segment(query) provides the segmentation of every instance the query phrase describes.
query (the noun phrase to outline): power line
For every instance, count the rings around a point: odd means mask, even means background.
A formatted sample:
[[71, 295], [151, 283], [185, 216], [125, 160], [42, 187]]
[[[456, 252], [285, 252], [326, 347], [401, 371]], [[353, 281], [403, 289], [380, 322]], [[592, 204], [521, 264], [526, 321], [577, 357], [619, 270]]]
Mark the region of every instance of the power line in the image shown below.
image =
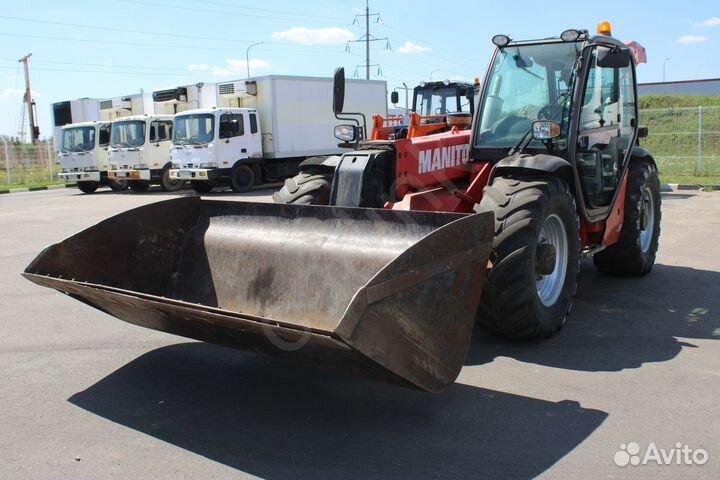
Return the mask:
[[366, 0], [365, 14], [356, 15], [353, 24], [359, 23], [358, 18], [363, 17], [365, 20], [365, 34], [356, 40], [347, 41], [346, 51], [349, 51], [349, 43], [365, 42], [366, 58], [365, 64], [366, 72], [366, 79], [370, 80], [370, 67], [375, 65], [378, 69], [378, 75], [382, 76], [382, 71], [379, 64], [370, 65], [370, 42], [385, 41], [387, 42], [386, 48], [390, 49], [389, 38], [379, 38], [375, 37], [370, 34], [370, 17], [376, 17], [378, 23], [380, 20], [380, 15], [377, 13], [370, 13], [369, 6], [369, 0]]
[[[250, 14], [246, 14], [224, 10], [214, 10], [191, 7], [180, 6], [171, 4], [166, 4], [140, 0], [121, 0], [122, 2], [150, 6], [163, 7], [161, 8], [180, 10], [207, 13], [211, 13], [244, 17], [267, 19], [276, 21], [279, 20], [294, 20], [294, 13], [291, 18], [278, 18], [277, 16], [273, 16]], [[304, 20], [304, 22], [330, 24], [337, 24], [337, 22], [332, 22], [316, 20]]]
[[244, 6], [240, 7], [238, 5], [229, 3], [207, 0], [194, 0], [198, 3], [210, 4], [214, 5], [241, 8], [244, 10], [251, 10], [292, 15], [294, 17], [305, 17], [329, 20], [336, 22], [340, 20], [339, 19], [332, 17], [314, 15], [302, 14], [290, 11], [276, 10]]

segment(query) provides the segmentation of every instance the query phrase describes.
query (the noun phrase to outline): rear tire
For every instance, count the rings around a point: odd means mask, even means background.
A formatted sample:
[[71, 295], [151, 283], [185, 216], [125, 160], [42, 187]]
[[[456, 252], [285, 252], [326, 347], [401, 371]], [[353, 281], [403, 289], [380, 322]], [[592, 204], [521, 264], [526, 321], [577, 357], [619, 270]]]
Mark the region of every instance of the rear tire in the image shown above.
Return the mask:
[[97, 182], [78, 182], [77, 185], [78, 189], [82, 191], [83, 193], [88, 194], [94, 193], [99, 187], [101, 185]]
[[[513, 338], [522, 339], [546, 338], [552, 335], [564, 325], [576, 290], [580, 248], [579, 225], [574, 199], [564, 181], [554, 177], [532, 178], [497, 178], [485, 190], [480, 206], [480, 211], [492, 211], [495, 215], [495, 236], [493, 245], [496, 256], [495, 264], [484, 286], [477, 318], [478, 323], [497, 333]], [[554, 245], [555, 256], [552, 273], [541, 275], [538, 244]]]
[[162, 172], [161, 182], [161, 186], [163, 190], [167, 192], [171, 192], [176, 191], [182, 188], [184, 181], [176, 179], [171, 179], [169, 172], [170, 168], [166, 168]]
[[317, 169], [311, 168], [302, 171], [294, 177], [285, 180], [283, 187], [272, 196], [275, 203], [310, 205], [328, 205], [330, 201], [331, 186], [333, 174], [323, 173]]
[[112, 191], [117, 192], [124, 191], [128, 189], [128, 183], [130, 183], [126, 180], [111, 180], [110, 182], [109, 180], [109, 185], [112, 190]]
[[191, 186], [195, 192], [199, 193], [201, 194], [210, 192], [213, 188], [213, 185], [206, 181], [191, 181]]
[[648, 162], [641, 161], [630, 163], [625, 205], [625, 218], [619, 241], [593, 256], [594, 265], [601, 273], [615, 276], [634, 277], [647, 275], [651, 271], [654, 264], [659, 243], [661, 212], [661, 205], [660, 184], [656, 167]]
[[130, 189], [134, 192], [146, 192], [150, 186], [150, 182], [148, 181], [141, 180], [139, 181], [128, 181]]
[[255, 174], [252, 168], [248, 165], [239, 165], [233, 169], [230, 180], [232, 190], [237, 193], [244, 193], [250, 191], [255, 182]]

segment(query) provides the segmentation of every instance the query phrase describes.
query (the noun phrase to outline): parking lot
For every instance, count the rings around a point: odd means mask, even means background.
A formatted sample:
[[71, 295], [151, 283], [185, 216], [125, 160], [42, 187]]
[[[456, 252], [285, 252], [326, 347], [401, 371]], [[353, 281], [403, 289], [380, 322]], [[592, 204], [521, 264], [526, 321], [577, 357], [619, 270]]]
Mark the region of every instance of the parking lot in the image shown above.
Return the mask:
[[[129, 325], [63, 295], [25, 281], [19, 274], [42, 248], [120, 211], [192, 192], [187, 189], [170, 195], [161, 192], [82, 195], [74, 189], [0, 195], [0, 366], [0, 478], [207, 478], [534, 478], [719, 478], [720, 470], [720, 259], [716, 246], [720, 228], [720, 193], [682, 192], [664, 194], [660, 253], [653, 273], [642, 279], [620, 279], [600, 276], [589, 261], [583, 262], [576, 299], [569, 322], [557, 336], [540, 343], [509, 342], [477, 330], [458, 382], [443, 394], [428, 394], [193, 341]], [[705, 465], [657, 464], [618, 467], [616, 453], [634, 441], [641, 447], [640, 458], [651, 443], [666, 452], [683, 446], [708, 452]], [[215, 193], [205, 197], [246, 201], [271, 201], [272, 190], [255, 190], [248, 194]]]

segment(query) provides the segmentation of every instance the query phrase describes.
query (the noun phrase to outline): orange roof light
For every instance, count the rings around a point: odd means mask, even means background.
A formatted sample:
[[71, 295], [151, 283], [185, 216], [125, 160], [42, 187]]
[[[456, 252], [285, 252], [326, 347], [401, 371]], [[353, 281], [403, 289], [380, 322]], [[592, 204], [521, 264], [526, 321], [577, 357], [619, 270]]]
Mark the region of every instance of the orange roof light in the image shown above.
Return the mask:
[[611, 36], [611, 32], [612, 28], [610, 22], [604, 21], [600, 23], [599, 22], [597, 29], [597, 33], [603, 35]]

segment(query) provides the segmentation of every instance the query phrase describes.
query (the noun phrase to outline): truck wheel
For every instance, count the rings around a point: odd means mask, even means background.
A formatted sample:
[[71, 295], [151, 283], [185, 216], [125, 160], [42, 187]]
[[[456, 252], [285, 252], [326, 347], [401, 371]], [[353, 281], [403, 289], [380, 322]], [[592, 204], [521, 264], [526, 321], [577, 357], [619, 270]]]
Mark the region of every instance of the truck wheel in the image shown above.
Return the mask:
[[128, 189], [128, 183], [130, 183], [126, 180], [112, 180], [108, 182], [110, 187], [113, 191], [118, 192], [123, 191]]
[[285, 180], [283, 187], [272, 196], [275, 203], [294, 204], [323, 205], [328, 205], [330, 200], [331, 185], [333, 177], [332, 173], [323, 173], [315, 169], [307, 169], [302, 171], [294, 177]]
[[177, 191], [183, 187], [183, 180], [175, 179], [171, 179], [169, 172], [170, 169], [166, 167], [162, 172], [161, 182], [161, 186], [164, 191], [169, 192]]
[[480, 324], [497, 333], [516, 339], [548, 338], [563, 326], [569, 313], [576, 288], [580, 253], [579, 223], [574, 199], [564, 181], [554, 177], [521, 178], [497, 178], [485, 190], [480, 206], [480, 211], [492, 211], [495, 215], [495, 228], [494, 249], [496, 256], [494, 268], [490, 272], [482, 293], [477, 319]]
[[206, 181], [191, 181], [191, 186], [195, 192], [200, 193], [206, 193], [210, 192], [213, 188], [213, 185]]
[[77, 186], [79, 190], [86, 194], [90, 194], [93, 193], [99, 188], [100, 184], [97, 182], [88, 182], [82, 181], [84, 182], [77, 182]]
[[255, 182], [255, 174], [249, 165], [239, 165], [233, 169], [231, 176], [231, 187], [234, 192], [239, 193], [247, 192], [251, 189]]
[[654, 264], [659, 243], [661, 212], [661, 205], [660, 184], [656, 167], [646, 162], [634, 162], [629, 165], [627, 190], [624, 210], [625, 218], [619, 241], [593, 256], [593, 261], [597, 269], [604, 274], [627, 277], [638, 276], [644, 276], [650, 272]]
[[150, 182], [148, 181], [141, 180], [139, 181], [134, 181], [128, 182], [129, 184], [130, 189], [134, 192], [146, 192], [150, 186]]

